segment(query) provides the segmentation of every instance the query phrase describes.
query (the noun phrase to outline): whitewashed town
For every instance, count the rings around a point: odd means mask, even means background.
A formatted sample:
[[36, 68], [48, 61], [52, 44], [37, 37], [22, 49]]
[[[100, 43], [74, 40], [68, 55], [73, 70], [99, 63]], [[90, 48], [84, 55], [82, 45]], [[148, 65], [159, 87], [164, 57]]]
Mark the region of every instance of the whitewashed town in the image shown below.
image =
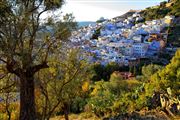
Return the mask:
[[180, 120], [180, 0], [0, 0], [0, 120]]
[[[132, 16], [125, 19], [124, 20], [120, 18], [115, 18], [108, 20], [103, 18], [103, 17], [98, 21], [103, 21], [95, 24], [91, 24], [88, 26], [80, 28], [78, 31], [74, 31], [71, 38], [71, 42], [73, 43], [73, 46], [81, 48], [86, 52], [89, 57], [91, 62], [99, 62], [102, 64], [106, 64], [110, 62], [115, 62], [119, 63], [123, 65], [128, 65], [129, 61], [138, 59], [139, 58], [147, 58], [156, 56], [161, 50], [165, 48], [166, 44], [167, 36], [167, 29], [165, 32], [164, 28], [170, 26], [170, 25], [174, 18], [174, 16], [167, 16], [162, 19], [141, 22], [143, 21], [143, 19], [139, 13], [140, 12], [135, 12]], [[99, 35], [98, 35], [94, 38], [93, 36], [97, 34], [98, 30], [99, 31]], [[138, 24], [133, 24], [136, 23]]]

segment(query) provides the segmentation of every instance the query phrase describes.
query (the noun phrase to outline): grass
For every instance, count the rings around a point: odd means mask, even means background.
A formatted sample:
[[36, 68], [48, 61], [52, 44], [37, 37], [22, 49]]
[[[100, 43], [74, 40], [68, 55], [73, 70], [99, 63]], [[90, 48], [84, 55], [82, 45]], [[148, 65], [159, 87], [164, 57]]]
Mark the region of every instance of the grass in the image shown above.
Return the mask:
[[[69, 119], [72, 120], [102, 120], [95, 115], [96, 114], [91, 113], [87, 113], [83, 112], [85, 113], [75, 114], [69, 114]], [[57, 116], [50, 119], [51, 120], [64, 120], [64, 116]]]

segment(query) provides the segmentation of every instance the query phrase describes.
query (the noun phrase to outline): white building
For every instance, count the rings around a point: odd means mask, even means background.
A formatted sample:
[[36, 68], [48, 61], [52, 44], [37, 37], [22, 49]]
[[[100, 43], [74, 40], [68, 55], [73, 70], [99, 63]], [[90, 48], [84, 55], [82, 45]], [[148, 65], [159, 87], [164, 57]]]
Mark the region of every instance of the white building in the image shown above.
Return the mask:
[[141, 43], [142, 39], [143, 39], [141, 35], [135, 35], [131, 38], [136, 42]]
[[131, 46], [126, 46], [124, 53], [126, 56], [132, 56], [133, 54], [133, 47]]
[[148, 49], [148, 44], [142, 43], [136, 43], [132, 45], [133, 47], [133, 55], [135, 56], [144, 57]]

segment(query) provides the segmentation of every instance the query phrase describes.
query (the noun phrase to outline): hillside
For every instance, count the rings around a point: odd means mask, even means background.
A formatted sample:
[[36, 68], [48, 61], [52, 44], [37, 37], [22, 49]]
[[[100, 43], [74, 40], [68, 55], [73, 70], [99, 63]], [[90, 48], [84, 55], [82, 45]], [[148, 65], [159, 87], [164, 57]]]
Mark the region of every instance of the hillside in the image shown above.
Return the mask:
[[176, 24], [171, 27], [169, 29], [168, 41], [167, 42], [171, 44], [171, 45], [176, 47], [180, 47], [180, 32], [179, 34], [180, 28], [180, 24], [176, 25], [178, 24]]
[[147, 21], [152, 20], [159, 19], [163, 18], [168, 15], [172, 15], [175, 16], [174, 22], [172, 23], [170, 27], [166, 28], [168, 31], [168, 45], [176, 47], [180, 47], [180, 35], [179, 30], [180, 32], [180, 0], [171, 0], [168, 2], [161, 2], [160, 5], [146, 8], [146, 9], [141, 11], [140, 13], [143, 18]]
[[145, 19], [146, 20], [150, 20], [159, 19], [165, 17], [167, 15], [172, 15], [176, 17], [176, 18], [180, 16], [180, 0], [172, 0], [168, 2], [164, 2], [166, 1], [160, 3], [160, 5], [146, 8], [146, 9], [141, 11], [140, 13]]

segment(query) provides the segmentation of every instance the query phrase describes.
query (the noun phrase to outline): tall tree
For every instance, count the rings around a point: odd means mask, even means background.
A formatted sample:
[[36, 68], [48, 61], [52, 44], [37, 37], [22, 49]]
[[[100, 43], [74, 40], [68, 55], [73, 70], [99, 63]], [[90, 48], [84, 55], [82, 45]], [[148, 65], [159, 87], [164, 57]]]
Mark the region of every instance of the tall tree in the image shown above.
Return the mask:
[[8, 72], [14, 74], [20, 78], [20, 120], [35, 120], [36, 118], [35, 102], [34, 87], [34, 74], [40, 70], [48, 67], [48, 60], [49, 56], [53, 56], [55, 51], [57, 52], [58, 47], [62, 40], [66, 39], [59, 34], [62, 34], [68, 37], [67, 31], [71, 28], [68, 25], [66, 29], [54, 31], [53, 32], [54, 35], [49, 34], [42, 39], [42, 37], [39, 37], [40, 31], [42, 32], [41, 19], [42, 14], [44, 14], [49, 11], [53, 11], [61, 7], [64, 2], [63, 0], [1, 0], [0, 3], [0, 61], [4, 62], [5, 65]]

